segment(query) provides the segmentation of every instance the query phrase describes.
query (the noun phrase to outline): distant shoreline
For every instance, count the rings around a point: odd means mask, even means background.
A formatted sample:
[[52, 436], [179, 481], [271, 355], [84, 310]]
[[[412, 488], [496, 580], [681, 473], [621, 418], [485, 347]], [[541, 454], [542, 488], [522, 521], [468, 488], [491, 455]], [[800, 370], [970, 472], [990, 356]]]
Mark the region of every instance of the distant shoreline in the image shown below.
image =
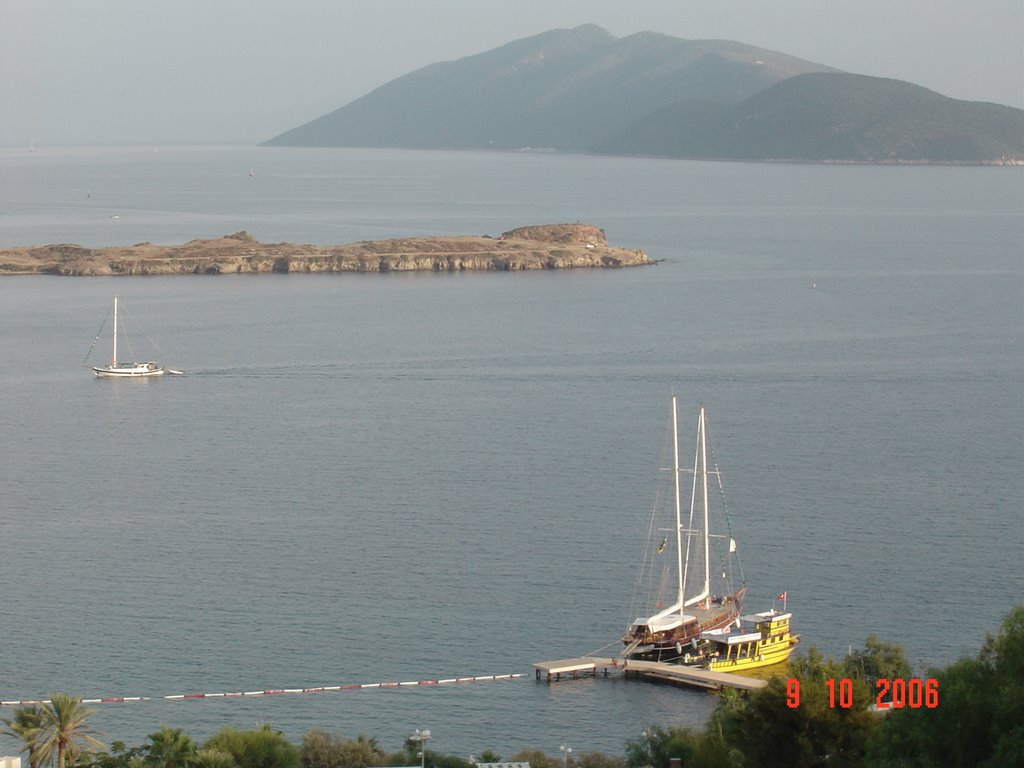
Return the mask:
[[365, 273], [410, 272], [514, 271], [643, 266], [655, 263], [643, 251], [609, 246], [602, 229], [586, 224], [559, 224], [521, 227], [496, 236], [475, 236], [404, 238], [325, 246], [288, 243], [261, 243], [243, 231], [217, 239], [195, 240], [180, 245], [162, 246], [146, 242], [124, 247], [89, 248], [74, 244], [57, 244], [0, 249], [0, 275], [116, 276], [204, 274]]

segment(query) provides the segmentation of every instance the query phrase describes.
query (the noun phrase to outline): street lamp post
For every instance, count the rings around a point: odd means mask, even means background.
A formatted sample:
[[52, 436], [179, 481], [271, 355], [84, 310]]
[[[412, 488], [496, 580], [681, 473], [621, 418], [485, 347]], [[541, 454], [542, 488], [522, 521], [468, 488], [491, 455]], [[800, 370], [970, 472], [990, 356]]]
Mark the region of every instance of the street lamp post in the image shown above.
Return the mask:
[[572, 751], [571, 747], [565, 745], [561, 745], [560, 750], [562, 753], [562, 762], [563, 768], [567, 768], [567, 764], [568, 760], [571, 755]]
[[421, 768], [425, 768], [425, 743], [433, 737], [429, 729], [421, 730], [417, 728], [410, 737], [411, 741], [419, 742], [420, 746]]

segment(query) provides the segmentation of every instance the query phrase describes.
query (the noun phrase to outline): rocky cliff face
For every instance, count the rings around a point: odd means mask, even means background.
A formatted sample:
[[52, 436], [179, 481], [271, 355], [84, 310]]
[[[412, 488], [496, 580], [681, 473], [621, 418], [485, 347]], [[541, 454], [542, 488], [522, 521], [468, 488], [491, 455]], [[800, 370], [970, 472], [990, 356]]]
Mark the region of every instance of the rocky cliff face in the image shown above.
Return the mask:
[[37, 247], [0, 249], [0, 274], [117, 275], [281, 273], [298, 272], [502, 271], [579, 268], [612, 268], [653, 264], [642, 251], [608, 246], [603, 230], [583, 223], [523, 227], [506, 232], [498, 237], [480, 236], [409, 238], [361, 242], [337, 246], [318, 246], [288, 243], [264, 244], [243, 232], [211, 240], [194, 240], [182, 245], [164, 246], [142, 243], [133, 246], [90, 249], [70, 243]]

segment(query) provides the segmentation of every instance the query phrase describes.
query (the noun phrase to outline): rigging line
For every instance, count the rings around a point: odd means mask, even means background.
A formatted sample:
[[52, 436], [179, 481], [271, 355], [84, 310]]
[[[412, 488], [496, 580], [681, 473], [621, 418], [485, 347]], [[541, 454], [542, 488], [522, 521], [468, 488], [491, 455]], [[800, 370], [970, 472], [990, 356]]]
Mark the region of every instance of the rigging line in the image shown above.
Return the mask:
[[[719, 493], [722, 502], [725, 521], [730, 542], [734, 539], [731, 523], [731, 517], [728, 510], [728, 506], [725, 495], [722, 474], [719, 469], [717, 455], [714, 449], [714, 443], [709, 438], [708, 442], [711, 443], [711, 450], [712, 462], [715, 469], [714, 474], [716, 475]], [[739, 573], [741, 584], [745, 584], [745, 579], [743, 571], [738, 548], [733, 552]], [[705, 430], [707, 431], [707, 424], [705, 424]]]
[[105, 327], [107, 320], [110, 316], [112, 309], [109, 309], [89, 348], [83, 360], [83, 365], [87, 362], [102, 333], [104, 327]]
[[651, 580], [652, 591], [648, 599], [648, 605], [653, 605], [655, 610], [659, 612], [665, 607], [663, 603], [663, 598], [669, 594], [670, 581], [672, 574], [669, 564], [666, 562], [661, 573], [661, 578], [655, 591], [653, 576]]
[[652, 553], [654, 533], [656, 529], [656, 523], [658, 504], [656, 500], [652, 508], [647, 535], [645, 541], [641, 565], [637, 573], [637, 577], [633, 595], [630, 605], [630, 613], [635, 616], [637, 608], [644, 596], [644, 581], [648, 582], [648, 599], [653, 580], [650, 575], [656, 566], [655, 559]]
[[130, 357], [133, 361], [139, 359], [136, 355], [132, 346], [127, 327], [130, 320], [138, 329], [138, 323], [122, 303], [120, 306], [121, 314], [125, 317], [122, 323], [123, 331], [123, 343], [128, 349]]
[[600, 647], [589, 652], [583, 655], [585, 657], [589, 657], [596, 656], [599, 652], [604, 651], [614, 646], [618, 645], [618, 641], [609, 643], [604, 646]]
[[[150, 344], [155, 348], [160, 356], [164, 354], [162, 349], [157, 341], [149, 335], [133, 315], [122, 305], [122, 313], [128, 316], [128, 320], [133, 324], [135, 330], [139, 332], [146, 340]], [[129, 350], [134, 359], [135, 354], [131, 347], [126, 333], [125, 339], [129, 346]]]
[[[655, 493], [651, 507], [648, 527], [641, 559], [629, 607], [630, 613], [629, 620], [636, 616], [641, 608], [645, 609], [651, 605], [663, 588], [658, 582], [656, 575], [658, 568], [658, 559], [655, 552], [655, 531], [659, 530], [657, 526], [659, 515], [662, 511], [664, 487], [660, 475], [666, 470], [662, 469], [655, 473], [657, 480], [654, 484]], [[668, 452], [671, 435], [671, 427], [666, 425], [659, 459], [663, 459]], [[674, 542], [679, 533], [674, 533], [672, 540]], [[659, 460], [657, 467], [664, 463]], [[663, 572], [662, 581], [666, 578]]]
[[97, 334], [89, 348], [83, 360], [83, 365], [87, 365], [89, 358], [91, 355], [93, 350], [99, 339], [99, 335]]
[[633, 592], [629, 608], [631, 615], [636, 615], [636, 610], [643, 597], [645, 582], [647, 585], [647, 591], [650, 590], [651, 573], [654, 567], [654, 560], [652, 552], [654, 532], [656, 528], [657, 511], [659, 506], [660, 489], [655, 485], [655, 498], [651, 508], [640, 565], [637, 571]]

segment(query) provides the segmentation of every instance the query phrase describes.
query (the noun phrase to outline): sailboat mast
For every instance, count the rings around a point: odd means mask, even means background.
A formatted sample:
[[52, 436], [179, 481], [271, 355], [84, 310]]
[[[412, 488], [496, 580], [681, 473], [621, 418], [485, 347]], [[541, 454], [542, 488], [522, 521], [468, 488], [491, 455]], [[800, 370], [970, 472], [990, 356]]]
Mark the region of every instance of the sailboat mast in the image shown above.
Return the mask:
[[686, 575], [684, 570], [683, 555], [681, 508], [680, 495], [680, 477], [677, 402], [676, 398], [673, 394], [672, 401], [672, 409], [674, 468], [675, 516], [677, 548], [678, 600], [681, 612], [685, 601], [684, 587]]
[[117, 366], [117, 335], [118, 327], [117, 329], [118, 317], [118, 300], [115, 295], [113, 302], [113, 336], [112, 367]]
[[705, 412], [702, 405], [700, 411], [700, 438], [703, 503], [703, 527], [704, 549], [704, 577], [703, 594], [706, 596], [710, 595], [710, 540], [707, 465]]
[[[698, 439], [694, 454], [688, 537], [692, 535], [695, 530], [699, 530], [703, 541], [704, 562], [703, 587], [698, 593], [684, 600], [684, 607], [699, 603], [710, 595], [710, 557], [708, 489], [707, 484], [706, 449], [704, 410], [701, 406], [698, 418]], [[702, 518], [703, 522], [695, 521], [698, 499], [698, 482], [703, 504]], [[688, 542], [687, 549], [686, 568], [688, 572], [690, 551]], [[703, 528], [694, 528], [695, 522]]]

